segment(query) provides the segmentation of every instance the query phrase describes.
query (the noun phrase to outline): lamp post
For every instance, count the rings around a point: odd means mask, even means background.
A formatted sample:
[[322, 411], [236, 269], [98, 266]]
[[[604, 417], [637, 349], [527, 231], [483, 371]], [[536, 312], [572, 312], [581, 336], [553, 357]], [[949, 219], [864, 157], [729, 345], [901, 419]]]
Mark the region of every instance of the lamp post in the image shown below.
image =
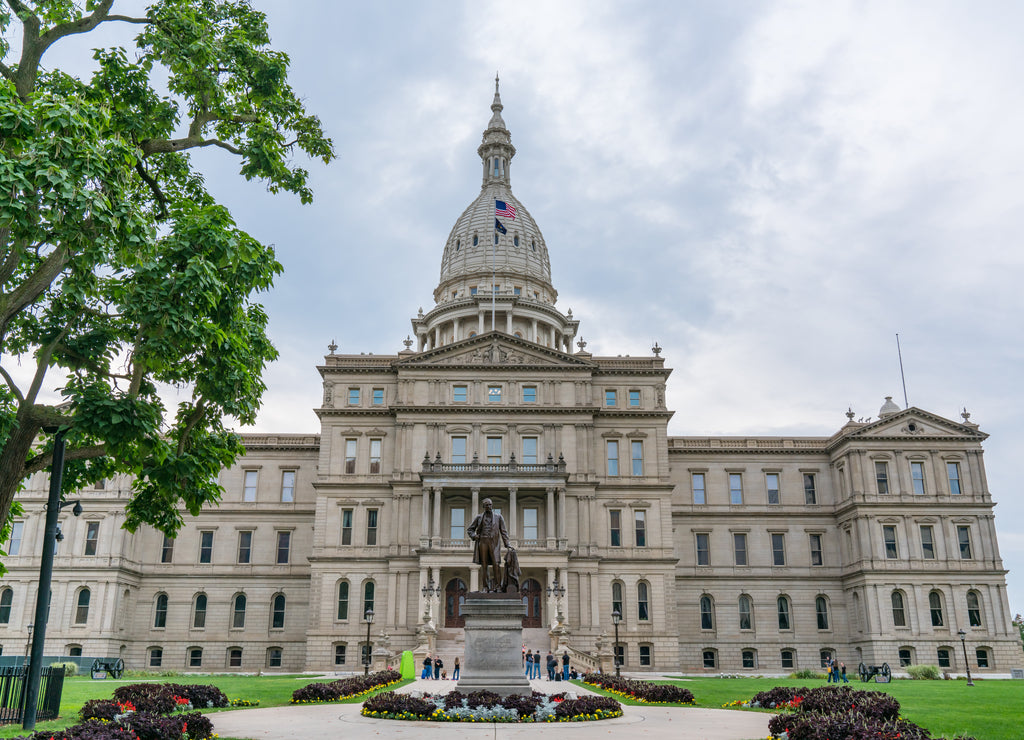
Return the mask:
[[556, 577], [551, 586], [547, 587], [546, 591], [549, 598], [554, 597], [556, 610], [556, 619], [560, 624], [563, 620], [563, 616], [561, 606], [561, 600], [566, 592], [565, 587], [560, 584], [558, 579]]
[[615, 637], [614, 658], [616, 674], [616, 678], [620, 677], [620, 662], [618, 649], [619, 645], [619, 624], [621, 620], [621, 615], [618, 609], [614, 609], [611, 615], [615, 629]]
[[29, 668], [24, 698], [23, 729], [30, 730], [35, 728], [37, 716], [37, 707], [46, 630], [46, 623], [49, 609], [55, 544], [59, 539], [57, 521], [60, 510], [66, 506], [74, 504], [73, 513], [76, 517], [82, 513], [81, 503], [77, 501], [61, 502], [61, 495], [64, 461], [66, 429], [47, 428], [43, 431], [55, 433], [50, 472], [50, 484], [46, 510], [46, 515], [34, 622], [35, 628], [31, 638], [31, 648], [29, 658]]
[[25, 649], [25, 665], [29, 664], [28, 663], [31, 649], [32, 637], [32, 633], [35, 625], [31, 623], [27, 625], [27, 631], [28, 635], [26, 644]]
[[965, 639], [967, 634], [965, 630], [962, 628], [957, 632], [961, 640], [967, 676], [967, 686], [974, 686], [971, 675], [969, 663], [966, 650]]
[[364, 619], [367, 625], [366, 648], [366, 655], [364, 661], [364, 675], [368, 676], [372, 655], [372, 646], [370, 643], [370, 629], [373, 621], [374, 613], [372, 609], [367, 609], [364, 614]]
[[424, 622], [429, 621], [431, 614], [431, 602], [433, 597], [439, 597], [441, 591], [440, 587], [436, 585], [432, 578], [431, 578], [426, 586], [422, 587], [421, 592], [425, 600], [425, 605]]

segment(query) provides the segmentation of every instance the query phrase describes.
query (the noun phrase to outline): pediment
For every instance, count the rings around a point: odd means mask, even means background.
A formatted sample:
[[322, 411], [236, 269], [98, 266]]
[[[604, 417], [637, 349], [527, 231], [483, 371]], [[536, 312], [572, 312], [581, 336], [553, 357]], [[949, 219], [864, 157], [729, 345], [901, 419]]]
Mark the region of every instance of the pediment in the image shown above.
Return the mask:
[[399, 361], [395, 367], [572, 367], [587, 368], [594, 367], [593, 363], [563, 352], [499, 332], [490, 332], [446, 345]]
[[981, 440], [988, 436], [979, 431], [976, 425], [972, 424], [959, 423], [914, 407], [911, 407], [866, 425], [846, 435], [847, 439], [927, 439], [962, 439], [967, 438]]

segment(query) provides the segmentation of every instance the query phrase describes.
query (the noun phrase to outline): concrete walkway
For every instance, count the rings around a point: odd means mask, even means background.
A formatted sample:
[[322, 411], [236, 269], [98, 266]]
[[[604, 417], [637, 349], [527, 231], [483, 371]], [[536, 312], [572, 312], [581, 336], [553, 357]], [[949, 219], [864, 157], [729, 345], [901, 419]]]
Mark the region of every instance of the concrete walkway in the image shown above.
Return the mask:
[[[242, 738], [252, 740], [336, 740], [339, 736], [351, 740], [394, 738], [453, 740], [468, 738], [475, 740], [525, 740], [537, 738], [557, 738], [561, 740], [591, 740], [602, 737], [613, 738], [627, 732], [630, 738], [671, 738], [675, 740], [753, 740], [767, 737], [769, 714], [714, 709], [623, 705], [623, 717], [595, 722], [535, 724], [409, 722], [367, 718], [360, 716], [361, 703], [293, 706], [230, 711], [209, 715], [214, 723], [214, 730], [222, 738]], [[456, 681], [418, 680], [401, 688], [401, 692], [422, 691], [435, 694], [446, 693], [454, 688]], [[566, 689], [581, 694], [591, 693], [579, 686], [544, 680], [531, 680], [532, 688], [547, 693], [558, 693]]]

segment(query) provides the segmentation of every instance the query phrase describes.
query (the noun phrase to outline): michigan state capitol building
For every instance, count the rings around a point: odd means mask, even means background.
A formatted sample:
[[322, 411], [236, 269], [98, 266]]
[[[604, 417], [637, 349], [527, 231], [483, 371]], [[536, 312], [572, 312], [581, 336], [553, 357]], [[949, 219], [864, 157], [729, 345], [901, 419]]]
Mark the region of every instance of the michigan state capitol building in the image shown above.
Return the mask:
[[[444, 246], [432, 308], [415, 315], [405, 349], [394, 355], [328, 353], [318, 367], [323, 385], [319, 433], [245, 435], [246, 456], [220, 474], [224, 501], [188, 521], [173, 541], [152, 528], [129, 534], [121, 528], [131, 480], [117, 477], [70, 496], [83, 500], [82, 517], [62, 511], [46, 655], [122, 656], [129, 667], [157, 670], [238, 671], [361, 670], [368, 630], [364, 615], [372, 609], [371, 650], [375, 665], [406, 649], [452, 658], [464, 654], [462, 599], [480, 586], [465, 529], [487, 497], [505, 518], [523, 570], [524, 640], [531, 650], [568, 649], [579, 668], [608, 667], [616, 653], [627, 670], [775, 673], [818, 667], [831, 655], [849, 665], [927, 663], [963, 672], [959, 629], [966, 630], [972, 671], [1006, 673], [1024, 662], [1009, 608], [978, 424], [884, 402], [874, 422], [848, 421], [828, 437], [669, 437], [665, 390], [671, 372], [656, 345], [649, 356], [594, 357], [577, 337], [580, 320], [559, 308], [544, 234], [509, 187], [514, 148], [497, 91], [478, 151], [482, 168], [481, 192], [457, 219]], [[23, 654], [34, 609], [48, 481], [39, 473], [20, 496], [26, 511], [15, 524], [0, 590], [0, 642], [5, 656]]]

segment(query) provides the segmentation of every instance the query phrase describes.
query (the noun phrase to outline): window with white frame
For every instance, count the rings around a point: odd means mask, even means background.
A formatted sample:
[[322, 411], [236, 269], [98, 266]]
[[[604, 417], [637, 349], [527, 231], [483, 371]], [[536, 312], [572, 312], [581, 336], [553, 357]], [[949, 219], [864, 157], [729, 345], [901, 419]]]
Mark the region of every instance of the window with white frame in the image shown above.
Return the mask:
[[612, 547], [618, 547], [622, 545], [621, 528], [621, 510], [614, 509], [609, 511], [610, 521], [610, 542]]
[[211, 564], [212, 558], [214, 532], [209, 530], [200, 531], [199, 563], [204, 564]]
[[290, 557], [290, 553], [291, 531], [279, 531], [277, 534], [276, 564], [288, 564]]
[[73, 624], [80, 625], [86, 624], [88, 620], [91, 595], [89, 588], [83, 588], [78, 592]]
[[778, 625], [780, 631], [791, 630], [790, 605], [788, 597], [784, 595], [780, 595], [777, 599]]
[[502, 401], [502, 387], [499, 385], [488, 386], [487, 397], [489, 402], [497, 403]]
[[803, 476], [805, 499], [805, 504], [810, 505], [817, 505], [816, 480], [815, 473], [804, 473]]
[[346, 508], [341, 510], [341, 545], [352, 545], [352, 540], [354, 510], [350, 508]]
[[243, 629], [245, 625], [246, 604], [247, 600], [245, 594], [237, 594], [233, 600], [232, 615], [232, 623], [231, 625], [233, 629]]
[[498, 464], [502, 462], [502, 437], [487, 437], [486, 441], [487, 459], [487, 463], [492, 464]]
[[384, 388], [372, 388], [372, 405], [379, 406], [384, 404]]
[[643, 443], [641, 440], [632, 440], [630, 444], [631, 450], [631, 476], [644, 476], [644, 466]]
[[972, 559], [972, 553], [970, 531], [970, 527], [965, 525], [958, 525], [956, 528], [960, 556], [962, 560], [968, 560]]
[[958, 462], [947, 462], [946, 465], [948, 482], [951, 495], [958, 495], [962, 494], [960, 472], [960, 467]]
[[823, 558], [822, 535], [817, 533], [810, 533], [809, 538], [810, 562], [811, 566], [823, 566]]
[[902, 592], [898, 590], [894, 590], [891, 594], [891, 601], [893, 621], [895, 627], [907, 627], [906, 619], [905, 598]]
[[742, 473], [729, 473], [730, 499], [730, 503], [736, 505], [743, 504], [743, 498]]
[[366, 536], [366, 546], [374, 546], [377, 544], [378, 526], [378, 509], [367, 509]]
[[242, 564], [249, 564], [251, 560], [252, 541], [253, 531], [238, 531], [238, 540], [237, 563]]
[[922, 550], [922, 558], [932, 560], [936, 558], [934, 538], [934, 528], [929, 525], [921, 525], [920, 530]]
[[741, 595], [738, 603], [739, 625], [739, 630], [753, 630], [753, 615], [752, 600], [750, 596], [746, 595]]
[[84, 551], [84, 555], [89, 556], [93, 556], [97, 554], [100, 521], [88, 521], [86, 524], [86, 533]]
[[243, 501], [248, 502], [255, 502], [256, 498], [258, 481], [258, 471], [254, 470], [246, 470], [244, 473], [244, 480]]
[[817, 625], [817, 629], [823, 631], [829, 629], [829, 619], [828, 600], [823, 596], [816, 596], [815, 605]]
[[523, 403], [536, 403], [537, 399], [537, 386], [523, 386], [522, 391], [522, 399]]
[[637, 389], [629, 391], [629, 407], [639, 407], [641, 399], [641, 394], [640, 390]]
[[706, 504], [705, 473], [701, 472], [696, 472], [691, 474], [691, 482], [693, 497], [693, 503], [699, 505]]
[[459, 384], [453, 386], [453, 402], [460, 403], [465, 403], [468, 399], [468, 386]]
[[294, 471], [282, 471], [281, 496], [281, 502], [294, 502], [294, 495], [296, 472]]
[[523, 509], [523, 538], [526, 540], [535, 540], [539, 539], [539, 524], [538, 509], [534, 507], [528, 507]]
[[16, 521], [12, 523], [10, 536], [7, 545], [7, 554], [10, 556], [18, 555], [20, 552], [20, 548], [22, 541], [24, 529], [24, 521]]
[[981, 598], [979, 592], [972, 590], [967, 593], [966, 597], [969, 627], [982, 627], [982, 619]]
[[898, 550], [896, 530], [895, 525], [883, 525], [883, 539], [885, 555], [886, 559], [898, 559]]
[[451, 462], [455, 464], [464, 464], [468, 462], [467, 457], [467, 437], [463, 436], [453, 436], [451, 439]]
[[772, 561], [774, 566], [786, 566], [785, 537], [783, 533], [771, 533]]
[[944, 624], [944, 619], [942, 597], [938, 591], [931, 591], [929, 594], [929, 607], [931, 622], [933, 627], [942, 627]]
[[356, 471], [357, 449], [357, 439], [345, 439], [345, 467], [344, 472], [347, 474], [354, 474]]
[[875, 461], [875, 472], [877, 493], [881, 495], [889, 494], [888, 465], [886, 461]]
[[538, 464], [538, 437], [522, 437], [522, 458], [521, 462], [524, 464]]
[[207, 595], [200, 593], [195, 596], [193, 604], [193, 629], [204, 629], [208, 602]]
[[370, 439], [370, 447], [369, 472], [372, 474], [379, 474], [381, 471], [382, 439]]
[[638, 510], [634, 512], [635, 538], [634, 542], [637, 547], [646, 547], [646, 512], [643, 510]]
[[748, 566], [747, 536], [746, 533], [733, 533], [734, 553], [734, 564], [738, 566]]
[[780, 503], [779, 474], [777, 473], [766, 473], [765, 477], [766, 481], [767, 495], [767, 502], [771, 505], [776, 505]]
[[913, 493], [916, 495], [923, 495], [925, 492], [925, 466], [923, 461], [911, 461], [910, 464]]
[[465, 508], [459, 507], [455, 507], [450, 510], [450, 538], [453, 540], [461, 540], [465, 539]]
[[709, 533], [695, 533], [696, 559], [698, 566], [710, 566]]

